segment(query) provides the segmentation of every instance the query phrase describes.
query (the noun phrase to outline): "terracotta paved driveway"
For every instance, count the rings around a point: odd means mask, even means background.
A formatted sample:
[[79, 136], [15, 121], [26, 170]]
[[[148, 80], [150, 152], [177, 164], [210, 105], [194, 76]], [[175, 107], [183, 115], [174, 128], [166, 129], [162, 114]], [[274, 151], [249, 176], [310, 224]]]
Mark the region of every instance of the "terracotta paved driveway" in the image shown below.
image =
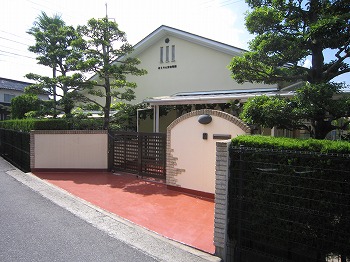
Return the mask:
[[209, 200], [167, 189], [165, 184], [139, 179], [134, 175], [123, 173], [95, 172], [36, 172], [35, 175], [95, 205], [166, 237], [210, 253], [214, 253], [213, 237], [214, 231], [214, 202]]

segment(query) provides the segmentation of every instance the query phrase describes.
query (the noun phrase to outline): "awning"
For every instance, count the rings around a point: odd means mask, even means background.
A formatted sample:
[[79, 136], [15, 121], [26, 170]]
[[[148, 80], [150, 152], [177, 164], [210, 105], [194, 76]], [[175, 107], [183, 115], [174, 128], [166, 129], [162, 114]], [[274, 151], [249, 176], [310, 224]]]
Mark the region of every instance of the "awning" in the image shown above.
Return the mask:
[[290, 97], [294, 96], [295, 92], [293, 91], [281, 91], [269, 89], [256, 89], [252, 90], [236, 90], [201, 92], [197, 92], [181, 93], [170, 96], [155, 97], [146, 99], [142, 102], [152, 105], [174, 105], [197, 104], [205, 104], [228, 103], [234, 100], [241, 100], [239, 101], [244, 102], [249, 98], [263, 95], [270, 96], [275, 96], [277, 95], [285, 97]]
[[200, 104], [207, 104], [228, 103], [234, 100], [240, 100], [240, 102], [245, 102], [249, 98], [262, 95], [271, 96], [275, 96], [277, 95], [285, 97], [291, 97], [296, 93], [293, 91], [280, 91], [276, 88], [271, 88], [269, 89], [262, 89], [240, 90], [232, 90], [214, 91], [192, 92], [180, 93], [170, 96], [155, 97], [143, 100], [145, 101], [142, 102], [150, 104], [153, 108], [154, 112], [153, 125], [153, 132], [159, 132], [159, 106], [166, 105], [177, 105]]

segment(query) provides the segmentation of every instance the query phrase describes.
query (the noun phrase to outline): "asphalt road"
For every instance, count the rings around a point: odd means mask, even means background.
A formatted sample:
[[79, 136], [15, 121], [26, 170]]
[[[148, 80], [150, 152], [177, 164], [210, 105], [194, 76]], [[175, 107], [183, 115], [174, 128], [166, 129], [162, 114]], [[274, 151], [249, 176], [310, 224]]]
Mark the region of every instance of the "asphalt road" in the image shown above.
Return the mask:
[[35, 192], [4, 172], [10, 167], [7, 165], [0, 165], [0, 261], [4, 262], [11, 261], [33, 261], [37, 262], [44, 261], [85, 261], [140, 261], [149, 262], [158, 260], [137, 249], [132, 247], [100, 230]]

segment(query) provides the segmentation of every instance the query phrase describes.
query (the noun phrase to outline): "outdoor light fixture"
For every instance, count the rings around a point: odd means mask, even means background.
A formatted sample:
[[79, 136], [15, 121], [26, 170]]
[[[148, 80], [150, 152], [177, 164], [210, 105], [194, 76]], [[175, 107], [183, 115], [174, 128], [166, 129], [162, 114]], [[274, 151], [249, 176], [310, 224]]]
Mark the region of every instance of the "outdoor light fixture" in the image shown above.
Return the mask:
[[198, 121], [200, 124], [204, 124], [204, 125], [208, 124], [212, 121], [212, 117], [210, 115], [206, 114], [207, 115], [201, 115], [198, 117]]

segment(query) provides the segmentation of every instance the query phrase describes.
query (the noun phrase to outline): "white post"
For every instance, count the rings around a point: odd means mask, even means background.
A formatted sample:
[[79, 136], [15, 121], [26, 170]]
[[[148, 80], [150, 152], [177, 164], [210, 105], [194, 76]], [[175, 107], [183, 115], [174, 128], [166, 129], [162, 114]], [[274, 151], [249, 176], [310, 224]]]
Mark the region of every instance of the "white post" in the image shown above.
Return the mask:
[[277, 128], [275, 127], [274, 126], [271, 130], [271, 136], [274, 137], [277, 135]]
[[137, 132], [139, 132], [139, 110], [141, 109], [137, 109], [137, 113], [136, 120], [137, 124], [136, 122], [137, 126]]
[[154, 105], [154, 121], [153, 132], [158, 133], [159, 131], [159, 107], [158, 105]]

